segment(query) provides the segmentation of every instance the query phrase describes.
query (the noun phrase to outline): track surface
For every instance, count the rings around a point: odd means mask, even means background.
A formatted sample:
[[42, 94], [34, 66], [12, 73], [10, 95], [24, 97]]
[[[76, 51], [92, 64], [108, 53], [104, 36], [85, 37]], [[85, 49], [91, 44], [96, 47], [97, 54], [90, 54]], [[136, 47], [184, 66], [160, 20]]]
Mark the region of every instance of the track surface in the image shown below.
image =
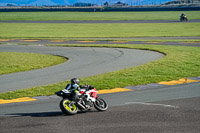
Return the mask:
[[[82, 133], [94, 133], [92, 132], [100, 133], [105, 132], [109, 133], [113, 132], [117, 133], [128, 132], [140, 132], [144, 133], [146, 132], [151, 133], [160, 132], [167, 133], [171, 132], [182, 133], [199, 133], [200, 127], [199, 128], [200, 120], [200, 82], [196, 83], [173, 86], [161, 86], [149, 88], [145, 88], [128, 92], [108, 94], [99, 95], [107, 101], [110, 107], [107, 112], [98, 112], [95, 110], [86, 113], [80, 112], [76, 115], [72, 116], [66, 116], [62, 114], [58, 106], [61, 99], [55, 96], [47, 97], [37, 97], [38, 101], [19, 103], [4, 104], [0, 105], [0, 125], [2, 133], [23, 132], [33, 133], [38, 132], [47, 132], [52, 133], [56, 132], [61, 133], [65, 132]], [[7, 51], [16, 51], [33, 52], [49, 54], [53, 51], [60, 55], [64, 56], [70, 54], [69, 58], [73, 58], [65, 64], [71, 64], [73, 60], [79, 59], [81, 56], [85, 56], [90, 59], [83, 68], [87, 68], [95, 56], [101, 56], [109, 60], [103, 60], [100, 58], [101, 63], [96, 63], [99, 65], [110, 63], [119, 64], [120, 58], [122, 58], [122, 63], [125, 58], [127, 54], [130, 63], [130, 54], [132, 61], [136, 60], [145, 53], [145, 51], [141, 51], [129, 49], [118, 49], [96, 48], [54, 48], [34, 46], [2, 45], [0, 46], [0, 50]], [[154, 52], [150, 52], [149, 55], [155, 54], [162, 57], [162, 55]], [[66, 51], [62, 54], [59, 52], [63, 50]], [[87, 53], [91, 53], [87, 57]], [[81, 50], [83, 53], [80, 54]], [[131, 55], [137, 53], [136, 55]], [[53, 68], [58, 66], [54, 66]]]
[[5, 45], [0, 45], [0, 52], [4, 51], [5, 52], [28, 52], [35, 53], [48, 54], [57, 55], [69, 58], [67, 62], [54, 66], [47, 68], [30, 71], [25, 72], [21, 72], [12, 74], [0, 75], [0, 92], [4, 92], [18, 89], [27, 88], [44, 85], [48, 84], [55, 83], [62, 81], [69, 80], [73, 77], [77, 77], [78, 78], [90, 76], [108, 72], [121, 69], [135, 66], [143, 64], [163, 57], [163, 55], [159, 53], [150, 51], [138, 50], [129, 49], [113, 48], [92, 48], [86, 47], [88, 48], [68, 47], [43, 47], [39, 46]]
[[[196, 83], [172, 86], [162, 86], [143, 89], [135, 91], [111, 94], [99, 95], [106, 100], [110, 106], [109, 110], [105, 112], [98, 112], [94, 110], [87, 113], [80, 112], [74, 116], [66, 116], [62, 114], [58, 106], [60, 99], [55, 96], [47, 97], [40, 97], [38, 101], [22, 103], [4, 104], [0, 106], [0, 128], [2, 133], [23, 132], [33, 133], [38, 132], [61, 133], [65, 132], [82, 133], [103, 133], [101, 132], [109, 133], [113, 132], [116, 133], [134, 133], [132, 132], [141, 133], [180, 133], [199, 133], [200, 129], [199, 125], [200, 123], [200, 82]], [[115, 49], [114, 55], [107, 59], [115, 59], [121, 56], [120, 51], [124, 50]], [[30, 50], [38, 47], [36, 46], [31, 47], [26, 48]], [[8, 48], [13, 47], [11, 51], [13, 50], [15, 46], [8, 46]], [[136, 23], [130, 21], [126, 21], [126, 23]], [[159, 21], [154, 21], [153, 23], [157, 23]], [[100, 52], [99, 55], [105, 55]], [[165, 22], [167, 21], [161, 21], [159, 23]], [[96, 50], [92, 53], [97, 53]], [[108, 53], [106, 52], [106, 59]], [[150, 24], [150, 21], [146, 22]], [[112, 22], [113, 23], [119, 23], [117, 22]], [[142, 23], [147, 23], [143, 21]], [[16, 48], [15, 50], [20, 50]], [[2, 50], [1, 46], [0, 50]]]
[[110, 106], [107, 112], [99, 112], [95, 110], [86, 113], [80, 112], [76, 115], [72, 116], [66, 116], [62, 114], [58, 106], [61, 99], [54, 96], [50, 97], [44, 97], [38, 101], [23, 103], [17, 103], [1, 105], [0, 114], [5, 116], [0, 117], [0, 122], [1, 132], [5, 133], [16, 132], [26, 132], [30, 133], [39, 132], [48, 132], [52, 133], [56, 132], [60, 133], [64, 132], [83, 133], [87, 132], [91, 133], [95, 132], [100, 133], [104, 132], [109, 133], [113, 132], [118, 133], [126, 132], [130, 133], [134, 132], [151, 133], [159, 132], [168, 133], [174, 132], [179, 133], [199, 133], [200, 127], [199, 128], [200, 118], [200, 88], [199, 90], [200, 82], [196, 83], [173, 86], [167, 86], [156, 88], [150, 88], [137, 91], [99, 95], [106, 100]]
[[[92, 21], [90, 20], [86, 21], [88, 20], [78, 21], [62, 21], [64, 20], [60, 21], [59, 20], [57, 21], [0, 21], [0, 23], [183, 23], [178, 20], [92, 20]], [[190, 20], [187, 22], [192, 23], [199, 23], [200, 21], [200, 20]]]
[[[20, 39], [12, 40], [1, 40], [0, 38], [0, 43], [13, 44], [26, 44], [46, 45], [50, 45], [67, 44], [125, 44], [123, 43], [130, 44], [137, 44], [154, 45], [166, 45], [181, 46], [185, 46], [200, 47], [200, 41], [194, 41], [191, 39], [200, 39], [200, 37], [136, 37], [138, 38], [131, 37], [133, 38], [82, 38], [83, 40], [75, 40], [54, 40], [18, 40]], [[134, 39], [138, 40], [142, 39], [146, 41], [123, 41], [123, 39]], [[159, 40], [164, 40], [162, 39], [169, 40], [176, 40], [178, 39], [179, 41], [158, 41], [151, 41], [156, 39]], [[83, 39], [93, 40], [95, 41], [88, 41]], [[116, 41], [111, 41], [114, 40]], [[122, 40], [119, 40], [120, 39]], [[180, 41], [181, 40], [183, 41]], [[188, 41], [185, 41], [186, 40]], [[192, 41], [189, 41], [190, 40]]]

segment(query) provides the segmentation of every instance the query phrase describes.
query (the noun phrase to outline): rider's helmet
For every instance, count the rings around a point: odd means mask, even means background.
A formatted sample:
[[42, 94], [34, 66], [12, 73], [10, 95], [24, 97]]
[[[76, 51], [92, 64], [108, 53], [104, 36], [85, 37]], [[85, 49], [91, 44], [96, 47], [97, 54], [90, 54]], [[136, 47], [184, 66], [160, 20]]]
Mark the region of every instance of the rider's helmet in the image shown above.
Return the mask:
[[75, 78], [71, 79], [71, 85], [75, 88], [79, 87], [80, 82], [79, 79]]

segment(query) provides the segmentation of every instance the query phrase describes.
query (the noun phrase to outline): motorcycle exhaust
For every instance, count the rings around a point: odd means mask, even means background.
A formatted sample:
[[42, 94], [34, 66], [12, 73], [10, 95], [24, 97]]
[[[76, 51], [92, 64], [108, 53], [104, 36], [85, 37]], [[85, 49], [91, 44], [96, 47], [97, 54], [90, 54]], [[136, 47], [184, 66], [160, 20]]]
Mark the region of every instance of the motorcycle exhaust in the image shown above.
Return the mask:
[[87, 110], [86, 109], [80, 102], [79, 102], [77, 102], [77, 106], [81, 109]]

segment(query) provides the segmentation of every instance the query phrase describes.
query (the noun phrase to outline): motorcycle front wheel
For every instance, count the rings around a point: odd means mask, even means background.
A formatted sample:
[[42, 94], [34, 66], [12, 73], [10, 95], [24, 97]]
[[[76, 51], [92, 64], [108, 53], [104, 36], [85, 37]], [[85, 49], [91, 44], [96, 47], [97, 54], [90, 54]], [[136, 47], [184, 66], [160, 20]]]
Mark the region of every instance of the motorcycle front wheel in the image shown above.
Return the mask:
[[78, 109], [74, 103], [71, 103], [73, 102], [68, 99], [64, 99], [60, 101], [60, 108], [64, 114], [71, 115], [73, 115], [77, 113], [78, 111]]
[[108, 105], [102, 98], [98, 97], [97, 97], [95, 102], [94, 103], [94, 107], [99, 111], [104, 111], [108, 109]]

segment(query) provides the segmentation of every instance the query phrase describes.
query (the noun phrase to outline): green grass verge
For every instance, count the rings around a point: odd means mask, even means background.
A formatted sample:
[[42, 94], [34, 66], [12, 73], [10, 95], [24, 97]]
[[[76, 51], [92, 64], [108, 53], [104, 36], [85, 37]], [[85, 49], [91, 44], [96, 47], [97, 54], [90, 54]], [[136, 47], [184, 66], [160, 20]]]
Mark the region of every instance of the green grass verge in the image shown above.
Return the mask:
[[56, 56], [48, 55], [39, 54], [31, 53], [26, 53], [8, 52], [0, 52], [0, 75], [5, 74], [17, 72], [20, 72], [29, 70], [42, 68], [47, 67], [58, 64], [65, 62], [66, 60], [65, 58]]
[[[84, 46], [107, 47], [114, 47], [131, 48], [147, 50], [151, 50], [161, 52], [167, 54], [164, 58], [139, 66], [125, 69], [113, 72], [111, 72], [90, 77], [82, 78], [81, 81], [82, 84], [89, 84], [94, 86], [99, 89], [111, 89], [117, 87], [133, 86], [138, 85], [152, 83], [156, 83], [160, 81], [165, 81], [177, 79], [187, 77], [195, 77], [200, 75], [200, 47], [186, 47], [174, 46], [140, 45], [110, 45], [106, 45], [64, 45], [67, 46]], [[45, 95], [53, 95], [55, 92], [64, 88], [67, 82], [62, 82], [45, 86], [38, 87], [20, 90], [0, 94], [0, 99], [10, 99], [22, 97], [29, 97]]]
[[154, 36], [161, 37], [169, 36], [167, 37], [180, 36], [200, 36], [200, 23], [149, 23], [145, 24], [135, 23], [129, 24], [131, 23], [124, 23], [118, 24], [120, 23], [114, 24], [110, 23], [106, 24], [64, 24], [42, 23], [36, 23], [38, 24], [30, 23], [25, 24], [21, 23], [0, 23], [1, 30], [0, 34], [0, 38], [15, 39], [13, 38], [22, 39], [38, 39], [47, 38], [51, 39], [56, 38], [70, 38], [93, 37], [156, 37]]
[[[23, 21], [21, 20], [32, 21], [42, 21], [61, 20], [78, 20], [76, 21], [83, 20], [179, 20], [179, 17], [182, 12], [183, 11], [155, 11], [151, 12], [22, 12], [0, 12], [0, 21], [5, 20], [16, 20]], [[192, 19], [200, 19], [200, 11], [184, 11], [184, 13], [188, 16], [189, 20]]]
[[100, 38], [67, 38], [69, 39], [64, 39], [61, 41], [112, 41], [110, 42], [115, 41], [119, 41], [120, 43], [120, 41], [124, 42], [128, 41], [127, 42], [133, 41], [146, 42], [186, 42], [184, 43], [190, 42], [197, 43], [195, 42], [199, 43], [200, 41], [200, 39], [186, 39], [188, 40], [184, 39], [169, 39], [171, 40], [163, 39], [151, 39], [153, 38], [142, 39], [136, 38], [138, 39], [126, 38], [105, 38], [107, 39], [103, 38], [102, 39]]

